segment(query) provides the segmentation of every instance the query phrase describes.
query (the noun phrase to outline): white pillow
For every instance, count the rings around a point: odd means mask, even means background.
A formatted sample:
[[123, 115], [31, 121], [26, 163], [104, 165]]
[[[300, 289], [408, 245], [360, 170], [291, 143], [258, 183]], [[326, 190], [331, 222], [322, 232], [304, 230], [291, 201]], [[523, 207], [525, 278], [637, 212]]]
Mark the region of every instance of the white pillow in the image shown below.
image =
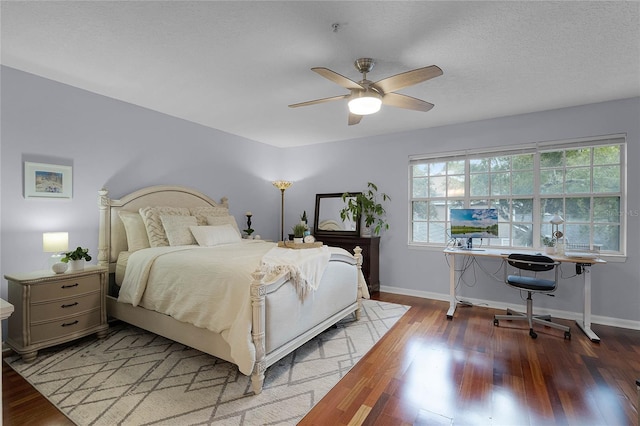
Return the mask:
[[226, 215], [228, 216], [207, 216], [207, 224], [213, 226], [218, 226], [228, 224], [232, 226], [237, 232], [239, 236], [241, 233], [238, 226], [234, 216]]
[[194, 207], [189, 209], [191, 215], [196, 217], [199, 225], [207, 225], [207, 217], [212, 216], [229, 216], [229, 211], [227, 207], [220, 207], [206, 206], [204, 207]]
[[236, 243], [241, 241], [240, 234], [234, 229], [232, 225], [226, 224], [227, 225], [213, 226], [192, 226], [189, 228], [199, 245], [209, 247], [225, 244]]
[[151, 247], [150, 245], [146, 229], [141, 215], [137, 212], [131, 212], [122, 210], [117, 213], [124, 225], [129, 253], [142, 249]]
[[194, 245], [196, 242], [190, 230], [190, 226], [197, 226], [197, 219], [193, 216], [165, 215], [159, 215], [164, 228], [170, 246]]
[[143, 219], [147, 233], [149, 241], [151, 247], [169, 246], [169, 242], [167, 236], [160, 218], [160, 214], [167, 215], [174, 215], [189, 216], [189, 209], [185, 208], [164, 206], [158, 207], [145, 207], [140, 209], [139, 212]]

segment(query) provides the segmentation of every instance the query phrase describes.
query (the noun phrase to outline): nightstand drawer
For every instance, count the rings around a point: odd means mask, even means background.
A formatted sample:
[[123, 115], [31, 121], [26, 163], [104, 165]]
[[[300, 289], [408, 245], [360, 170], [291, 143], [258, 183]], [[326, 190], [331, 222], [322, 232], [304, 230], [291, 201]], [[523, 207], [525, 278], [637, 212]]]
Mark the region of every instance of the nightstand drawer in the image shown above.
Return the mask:
[[76, 314], [93, 309], [100, 305], [101, 292], [97, 291], [95, 292], [81, 295], [73, 298], [44, 303], [31, 303], [31, 316], [30, 321], [32, 323], [50, 320]]
[[87, 293], [100, 290], [100, 277], [96, 274], [92, 275], [74, 278], [64, 279], [55, 282], [31, 285], [31, 302], [50, 301], [56, 299]]
[[31, 344], [35, 343], [58, 338], [67, 335], [84, 331], [101, 325], [100, 310], [96, 309], [86, 314], [74, 317], [61, 319], [59, 320], [31, 326]]

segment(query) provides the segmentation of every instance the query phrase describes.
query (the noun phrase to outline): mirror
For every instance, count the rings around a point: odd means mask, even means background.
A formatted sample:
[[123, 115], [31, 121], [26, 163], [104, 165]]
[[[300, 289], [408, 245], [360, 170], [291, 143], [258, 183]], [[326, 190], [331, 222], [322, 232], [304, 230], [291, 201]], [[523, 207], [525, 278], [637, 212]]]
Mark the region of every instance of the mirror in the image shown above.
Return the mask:
[[[343, 222], [340, 216], [340, 211], [345, 207], [346, 202], [342, 200], [342, 193], [333, 193], [329, 194], [316, 194], [316, 199], [314, 223], [314, 235], [318, 236], [339, 235], [351, 235], [360, 236], [360, 225], [359, 221], [354, 222], [349, 220]], [[349, 193], [349, 195], [354, 197], [359, 193]]]

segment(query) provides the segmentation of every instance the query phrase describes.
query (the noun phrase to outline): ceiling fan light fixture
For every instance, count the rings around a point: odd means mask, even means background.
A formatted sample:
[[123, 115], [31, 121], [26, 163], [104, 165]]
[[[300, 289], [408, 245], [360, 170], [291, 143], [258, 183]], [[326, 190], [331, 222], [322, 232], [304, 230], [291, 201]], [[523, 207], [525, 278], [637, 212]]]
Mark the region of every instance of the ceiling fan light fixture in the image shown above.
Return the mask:
[[382, 97], [376, 91], [354, 91], [351, 96], [348, 102], [349, 111], [353, 114], [358, 115], [367, 115], [375, 113], [380, 110], [382, 102]]

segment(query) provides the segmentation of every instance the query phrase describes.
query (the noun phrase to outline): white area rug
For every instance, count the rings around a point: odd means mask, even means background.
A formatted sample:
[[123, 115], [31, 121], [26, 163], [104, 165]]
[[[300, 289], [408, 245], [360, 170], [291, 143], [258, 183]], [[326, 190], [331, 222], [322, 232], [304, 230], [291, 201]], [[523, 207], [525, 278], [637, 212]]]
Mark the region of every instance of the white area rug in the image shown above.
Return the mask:
[[106, 340], [84, 339], [72, 345], [40, 351], [36, 360], [30, 364], [23, 363], [19, 357], [5, 358], [9, 365], [24, 377], [73, 421], [81, 425], [294, 425], [319, 401], [396, 322], [409, 308], [405, 306], [365, 299], [363, 313], [359, 322], [351, 315], [267, 369], [263, 392], [256, 396], [251, 390], [250, 378], [241, 374], [234, 365], [135, 327], [121, 323], [112, 326]]

